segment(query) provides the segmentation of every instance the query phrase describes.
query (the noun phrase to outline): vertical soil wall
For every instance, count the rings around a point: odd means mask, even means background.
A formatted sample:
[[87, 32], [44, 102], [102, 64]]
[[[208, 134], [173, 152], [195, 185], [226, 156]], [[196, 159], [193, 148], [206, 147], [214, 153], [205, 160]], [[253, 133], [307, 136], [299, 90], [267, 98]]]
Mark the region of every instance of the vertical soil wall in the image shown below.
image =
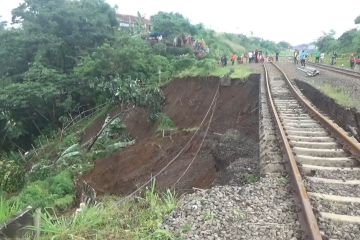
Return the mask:
[[[128, 194], [135, 190], [166, 165], [182, 150], [200, 124], [209, 108], [220, 81], [218, 78], [196, 78], [176, 79], [163, 89], [166, 96], [166, 104], [163, 111], [176, 123], [177, 130], [164, 136], [156, 131], [157, 125], [150, 127], [146, 120], [145, 111], [135, 110], [139, 113], [130, 113], [132, 121], [125, 121], [130, 133], [135, 131], [136, 144], [116, 153], [109, 157], [97, 160], [93, 171], [82, 178], [100, 194]], [[188, 191], [194, 187], [206, 188], [212, 185], [222, 169], [232, 161], [244, 155], [258, 154], [258, 115], [259, 75], [251, 75], [247, 81], [232, 80], [231, 86], [220, 86], [219, 95], [210, 128], [200, 152], [196, 155], [198, 149], [204, 136], [209, 117], [205, 121], [203, 126], [190, 144], [166, 170], [157, 177], [157, 185], [160, 189], [174, 187], [179, 191]], [[224, 152], [223, 146], [219, 152], [220, 139], [229, 129], [236, 131], [241, 138], [237, 144], [226, 144], [230, 147]], [[188, 167], [196, 154], [195, 159], [182, 179], [175, 185], [175, 183]]]

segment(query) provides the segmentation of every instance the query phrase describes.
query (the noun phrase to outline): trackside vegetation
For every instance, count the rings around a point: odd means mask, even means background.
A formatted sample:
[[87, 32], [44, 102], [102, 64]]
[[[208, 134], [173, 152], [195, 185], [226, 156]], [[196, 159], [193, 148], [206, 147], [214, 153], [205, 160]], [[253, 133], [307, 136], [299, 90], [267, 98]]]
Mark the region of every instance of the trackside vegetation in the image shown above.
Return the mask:
[[52, 213], [51, 209], [45, 210], [41, 213], [41, 224], [40, 228], [31, 227], [27, 237], [32, 238], [37, 231], [41, 232], [40, 239], [135, 239], [159, 239], [170, 240], [175, 238], [171, 233], [161, 228], [164, 217], [171, 213], [177, 205], [177, 198], [174, 192], [168, 190], [160, 194], [155, 191], [155, 180], [148, 190], [147, 189], [142, 197], [137, 197], [135, 201], [127, 201], [121, 202], [122, 199], [111, 197], [107, 197], [100, 203], [91, 207], [86, 207], [76, 214], [60, 216]]

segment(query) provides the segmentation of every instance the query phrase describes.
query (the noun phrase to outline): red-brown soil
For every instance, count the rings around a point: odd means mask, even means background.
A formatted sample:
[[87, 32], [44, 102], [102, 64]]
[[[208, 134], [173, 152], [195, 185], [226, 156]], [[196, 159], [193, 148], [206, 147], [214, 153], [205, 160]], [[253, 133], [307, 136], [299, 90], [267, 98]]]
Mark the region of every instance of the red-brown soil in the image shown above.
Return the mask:
[[[194, 132], [182, 130], [198, 127], [209, 107], [217, 88], [219, 82], [219, 78], [191, 78], [175, 80], [164, 89], [166, 100], [164, 111], [175, 123], [178, 130], [170, 136], [162, 137], [162, 134], [156, 132], [156, 126], [149, 124], [147, 111], [137, 108], [127, 114], [125, 120], [128, 130], [136, 139], [137, 143], [107, 158], [98, 160], [93, 171], [82, 177], [89, 184], [100, 194], [128, 194], [135, 190], [161, 169], [183, 148]], [[200, 152], [188, 172], [176, 186], [176, 190], [183, 191], [191, 190], [193, 187], [206, 188], [212, 184], [223, 167], [228, 164], [229, 159], [223, 159], [224, 164], [219, 156], [214, 157], [218, 143], [218, 136], [223, 134], [229, 129], [237, 130], [245, 140], [256, 148], [258, 140], [258, 105], [259, 75], [252, 75], [247, 82], [233, 81], [230, 87], [220, 87], [220, 93], [209, 132]], [[157, 186], [161, 189], [173, 187], [174, 183], [185, 170], [197, 151], [206, 128], [209, 116], [204, 125], [187, 149], [161, 174], [157, 178]], [[87, 138], [92, 134], [88, 133]], [[93, 129], [93, 134], [97, 129]]]

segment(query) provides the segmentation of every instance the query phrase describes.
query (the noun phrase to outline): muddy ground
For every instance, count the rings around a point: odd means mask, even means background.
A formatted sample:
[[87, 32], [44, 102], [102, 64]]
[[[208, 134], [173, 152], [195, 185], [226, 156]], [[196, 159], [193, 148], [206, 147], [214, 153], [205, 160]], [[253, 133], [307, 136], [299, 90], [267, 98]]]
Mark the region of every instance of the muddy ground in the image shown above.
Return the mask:
[[[124, 121], [131, 135], [137, 139], [135, 144], [107, 158], [97, 160], [93, 171], [82, 178], [101, 194], [128, 194], [135, 190], [168, 163], [179, 152], [194, 133], [193, 129], [198, 127], [209, 107], [217, 88], [219, 82], [219, 78], [189, 78], [173, 80], [164, 90], [166, 97], [166, 103], [164, 111], [175, 123], [178, 130], [170, 135], [164, 137], [156, 131], [157, 126], [148, 121], [148, 113], [145, 109], [134, 108], [125, 115]], [[233, 80], [230, 87], [220, 87], [220, 93], [209, 132], [201, 149], [190, 169], [175, 187], [180, 192], [190, 190], [194, 188], [208, 188], [216, 182], [226, 183], [224, 169], [231, 162], [238, 158], [253, 159], [258, 159], [258, 113], [259, 75], [251, 75], [248, 81]], [[209, 116], [204, 125], [189, 146], [157, 179], [157, 184], [160, 189], [172, 187], [185, 170], [193, 158], [200, 144], [206, 127]], [[87, 139], [101, 127], [101, 122], [94, 125], [90, 130], [85, 133], [83, 140]]]

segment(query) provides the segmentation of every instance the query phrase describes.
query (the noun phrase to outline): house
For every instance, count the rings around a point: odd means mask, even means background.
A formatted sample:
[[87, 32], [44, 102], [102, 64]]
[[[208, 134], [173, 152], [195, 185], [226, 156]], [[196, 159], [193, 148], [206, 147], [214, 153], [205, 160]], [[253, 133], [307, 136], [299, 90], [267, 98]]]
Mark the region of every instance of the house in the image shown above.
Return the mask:
[[122, 14], [117, 14], [116, 16], [118, 21], [121, 28], [133, 28], [137, 25], [136, 24], [140, 22], [142, 24], [143, 24], [145, 30], [150, 32], [152, 30], [152, 26], [151, 21], [142, 17], [140, 18], [137, 16], [128, 15]]

